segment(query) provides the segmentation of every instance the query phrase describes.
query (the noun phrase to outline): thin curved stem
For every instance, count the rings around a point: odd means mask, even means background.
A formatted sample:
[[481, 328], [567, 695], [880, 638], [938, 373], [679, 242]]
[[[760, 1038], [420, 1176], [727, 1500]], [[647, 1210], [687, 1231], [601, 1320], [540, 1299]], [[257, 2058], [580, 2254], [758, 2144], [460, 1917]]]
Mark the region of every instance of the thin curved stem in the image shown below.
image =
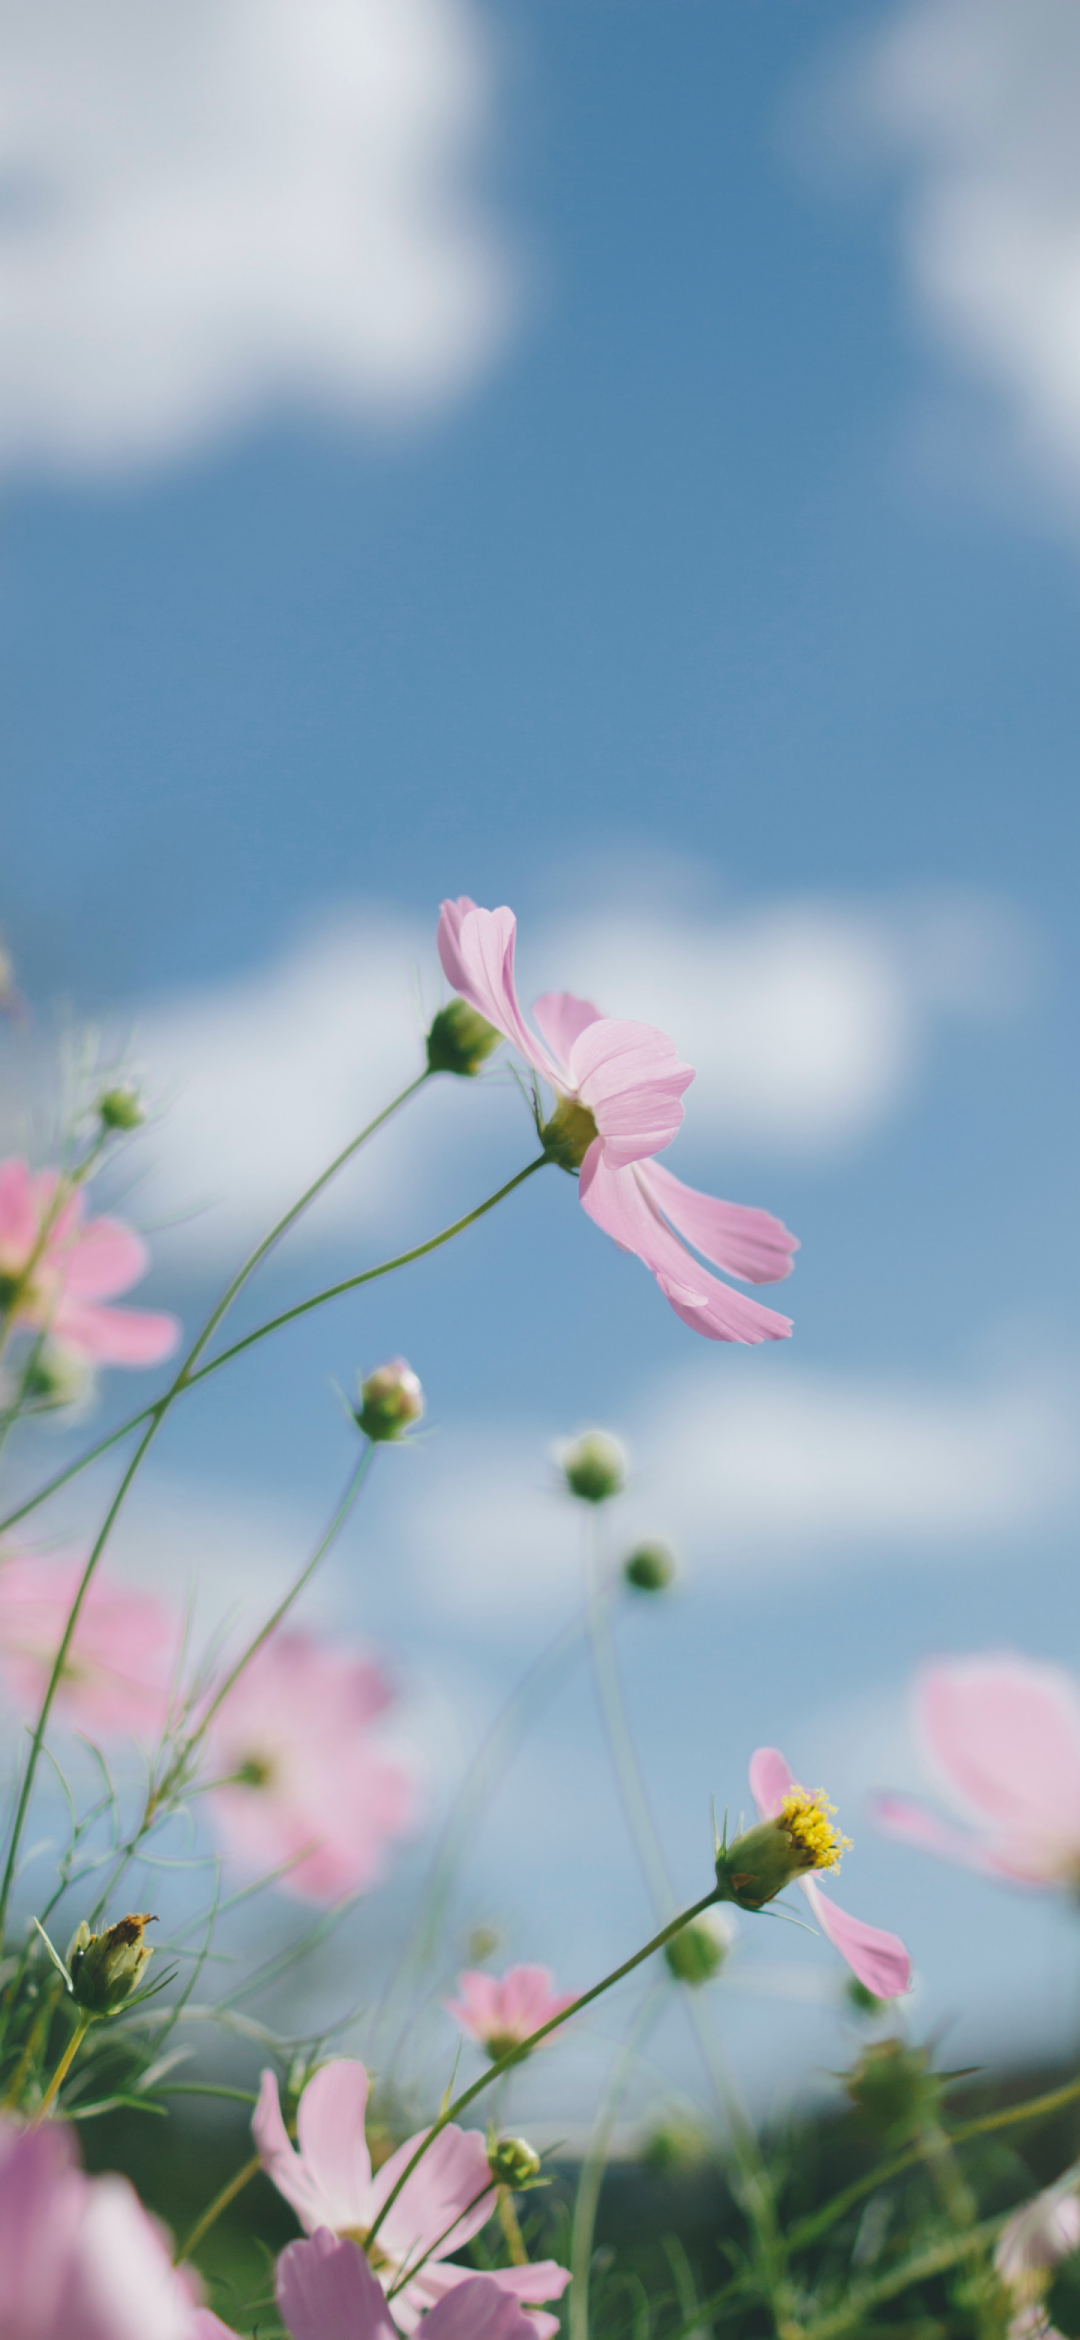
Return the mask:
[[385, 2198], [365, 2238], [369, 2247], [400, 2193], [436, 2137], [491, 2084], [528, 2056], [537, 2045], [626, 1977], [685, 1926], [719, 1900], [716, 1886], [707, 1894], [668, 1923], [639, 1950], [490, 2065], [487, 2070], [441, 2111]]
[[46, 2115], [55, 2099], [63, 2082], [88, 2031], [92, 2020], [91, 2016], [84, 2016], [77, 2024], [61, 2057], [34, 2116], [33, 2126], [38, 2124]]
[[181, 2248], [177, 2250], [174, 2263], [178, 2264], [188, 2259], [194, 2249], [217, 2220], [260, 2171], [262, 2158], [256, 2153], [227, 2183], [196, 2222]]

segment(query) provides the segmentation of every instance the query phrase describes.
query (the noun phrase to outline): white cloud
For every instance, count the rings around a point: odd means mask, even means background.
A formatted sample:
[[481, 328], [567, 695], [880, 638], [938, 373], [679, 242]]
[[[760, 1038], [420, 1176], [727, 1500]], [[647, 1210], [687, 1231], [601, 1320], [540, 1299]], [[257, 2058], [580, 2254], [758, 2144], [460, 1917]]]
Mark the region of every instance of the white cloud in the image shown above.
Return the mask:
[[0, 364], [0, 460], [85, 472], [173, 456], [270, 407], [305, 406], [377, 419], [434, 405], [465, 386], [488, 361], [508, 322], [510, 268], [472, 183], [492, 108], [492, 70], [473, 0], [158, 0], [0, 0], [0, 298], [6, 325]]
[[[670, 1031], [698, 1073], [688, 1101], [688, 1137], [790, 1154], [848, 1145], [900, 1108], [940, 1016], [996, 1013], [1016, 995], [1024, 973], [1016, 921], [993, 901], [960, 895], [922, 898], [876, 910], [797, 901], [712, 920], [665, 912], [623, 920], [600, 914], [524, 937], [523, 998], [546, 987], [578, 987], [617, 1014], [643, 1015]], [[166, 1115], [142, 1143], [154, 1166], [136, 1201], [145, 1221], [181, 1220], [171, 1241], [206, 1259], [226, 1258], [259, 1233], [420, 1067], [417, 969], [429, 1010], [441, 994], [431, 929], [377, 904], [341, 915], [274, 964], [216, 989], [191, 992], [147, 1009], [136, 1025], [137, 1052]], [[489, 1152], [495, 1130], [528, 1134], [507, 1073], [481, 1083], [444, 1083], [425, 1107], [439, 1144], [417, 1143], [415, 1118], [384, 1131], [303, 1226], [308, 1238], [396, 1224], [430, 1186], [434, 1166], [470, 1147]]]
[[874, 133], [909, 158], [911, 172], [903, 225], [904, 254], [912, 287], [923, 310], [973, 374], [1003, 394], [1017, 448], [1042, 476], [1077, 487], [1080, 475], [1080, 14], [1071, 0], [919, 0], [894, 16], [858, 79], [857, 108]]
[[[711, 1368], [694, 1366], [639, 1398], [629, 1424], [639, 1472], [617, 1515], [619, 1544], [647, 1535], [670, 1537], [696, 1578], [749, 1587], [797, 1573], [982, 1549], [1059, 1509], [1075, 1485], [1075, 1409], [1069, 1396], [1033, 1380], [964, 1388], [775, 1371], [728, 1382]], [[579, 1595], [581, 1518], [544, 1469], [548, 1441], [540, 1428], [455, 1440], [443, 1466], [432, 1460], [398, 1527], [428, 1598], [498, 1629], [524, 1614], [567, 1611]]]

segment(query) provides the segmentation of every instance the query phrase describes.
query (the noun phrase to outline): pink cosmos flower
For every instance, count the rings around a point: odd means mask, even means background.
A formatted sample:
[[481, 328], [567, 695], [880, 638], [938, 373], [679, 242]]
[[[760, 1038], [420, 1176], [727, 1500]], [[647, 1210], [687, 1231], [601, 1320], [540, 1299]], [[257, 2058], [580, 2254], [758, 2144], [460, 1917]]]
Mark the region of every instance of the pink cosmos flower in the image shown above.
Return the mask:
[[1080, 2174], [1075, 2167], [1056, 2183], [1038, 2194], [1016, 2212], [1002, 2230], [993, 2256], [996, 2271], [1011, 2292], [1015, 2311], [1008, 2325], [1007, 2340], [1063, 2340], [1052, 2325], [1042, 2300], [1056, 2265], [1080, 2249], [1080, 2201], [1076, 2195]]
[[302, 1856], [281, 1882], [290, 1890], [315, 1901], [329, 1901], [372, 1884], [384, 1870], [387, 1841], [406, 1832], [413, 1816], [413, 1787], [404, 1767], [382, 1750], [375, 1727], [392, 1700], [393, 1692], [374, 1662], [327, 1646], [300, 1631], [277, 1634], [251, 1659], [209, 1728], [208, 1751], [214, 1774], [231, 1783], [214, 1789], [209, 1800], [228, 1847], [247, 1864], [271, 1870]]
[[[883, 2000], [903, 1994], [910, 1988], [911, 1970], [908, 1952], [898, 1937], [853, 1918], [825, 1896], [812, 1872], [798, 1878], [820, 1927], [867, 1990]], [[750, 1785], [762, 1820], [779, 1816], [785, 1798], [798, 1786], [784, 1756], [776, 1748], [758, 1748], [750, 1763]]]
[[[298, 2152], [291, 2145], [283, 2122], [274, 2074], [264, 2072], [252, 2131], [266, 2171], [309, 2235], [321, 2228], [363, 2239], [426, 2132], [408, 2139], [374, 2176], [364, 2134], [368, 2076], [360, 2062], [341, 2058], [324, 2066], [305, 2087], [297, 2113]], [[398, 2196], [380, 2228], [374, 2246], [375, 2273], [388, 2293], [407, 2269], [416, 2269], [393, 2294], [392, 2313], [402, 2331], [413, 2332], [423, 2312], [472, 2278], [472, 2269], [448, 2262], [448, 2253], [461, 2249], [486, 2223], [496, 2206], [483, 2134], [449, 2125], [439, 2133]], [[497, 2270], [487, 2279], [520, 2302], [540, 2303], [559, 2297], [569, 2280], [569, 2272], [550, 2260]], [[531, 2317], [532, 2333], [548, 2340], [559, 2330], [557, 2318], [541, 2314]]]
[[508, 907], [488, 912], [465, 897], [442, 904], [437, 944], [446, 978], [467, 1001], [513, 1044], [556, 1093], [557, 1111], [545, 1128], [567, 1147], [566, 1159], [580, 1163], [579, 1200], [594, 1221], [649, 1268], [671, 1306], [685, 1323], [708, 1338], [750, 1343], [790, 1336], [790, 1320], [720, 1282], [693, 1256], [695, 1250], [727, 1273], [757, 1284], [787, 1276], [797, 1243], [780, 1221], [763, 1211], [723, 1202], [685, 1186], [653, 1158], [671, 1142], [683, 1120], [682, 1094], [694, 1076], [665, 1035], [649, 1024], [607, 1018], [592, 1004], [568, 994], [546, 994], [533, 1004], [542, 1040], [525, 1024], [513, 987], [516, 920]]
[[189, 2283], [173, 2269], [163, 2238], [126, 2180], [113, 2175], [89, 2180], [78, 2166], [71, 2131], [58, 2121], [28, 2130], [6, 2120], [0, 2123], [0, 2332], [5, 2340], [200, 2340]]
[[[181, 1329], [171, 1315], [106, 1307], [102, 1303], [127, 1290], [147, 1272], [150, 1256], [140, 1238], [119, 1222], [105, 1217], [85, 1220], [85, 1196], [79, 1188], [62, 1204], [49, 1230], [26, 1287], [16, 1298], [14, 1321], [20, 1328], [47, 1332], [57, 1344], [91, 1363], [137, 1367], [158, 1363], [175, 1349]], [[25, 1161], [13, 1156], [0, 1163], [0, 1293], [17, 1285], [33, 1257], [57, 1190], [58, 1174], [52, 1170], [33, 1175]]]
[[574, 2001], [575, 1994], [555, 1994], [552, 1971], [540, 1965], [520, 1964], [509, 1969], [500, 1979], [477, 1970], [464, 1971], [458, 1978], [459, 2000], [446, 2004], [464, 2032], [485, 2046], [493, 2061], [524, 2040]]
[[[326, 2228], [318, 2228], [311, 2240], [289, 2244], [279, 2258], [276, 2274], [276, 2301], [293, 2340], [398, 2340], [385, 2295], [359, 2245], [351, 2238], [338, 2239]], [[466, 2274], [466, 2279], [441, 2299], [423, 2320], [424, 2340], [535, 2340], [537, 2322], [523, 2311], [517, 2299], [489, 2276]]]
[[917, 1732], [944, 1785], [970, 1825], [965, 1829], [943, 1820], [915, 1800], [895, 1795], [880, 1796], [874, 1808], [877, 1822], [890, 1836], [1014, 1882], [1037, 1886], [1065, 1885], [1073, 1892], [1080, 1877], [1080, 1692], [1072, 1677], [1060, 1668], [1003, 1652], [935, 1662], [917, 1676], [914, 1699]]
[[[73, 1727], [95, 1740], [131, 1733], [156, 1739], [164, 1725], [168, 1711], [171, 1669], [179, 1638], [179, 1622], [156, 1596], [124, 1587], [99, 1574], [88, 1588], [57, 1694], [56, 1710]], [[0, 1675], [17, 1705], [35, 1712], [40, 1705], [84, 1566], [82, 1559], [47, 1560], [15, 1555], [0, 1561]]]

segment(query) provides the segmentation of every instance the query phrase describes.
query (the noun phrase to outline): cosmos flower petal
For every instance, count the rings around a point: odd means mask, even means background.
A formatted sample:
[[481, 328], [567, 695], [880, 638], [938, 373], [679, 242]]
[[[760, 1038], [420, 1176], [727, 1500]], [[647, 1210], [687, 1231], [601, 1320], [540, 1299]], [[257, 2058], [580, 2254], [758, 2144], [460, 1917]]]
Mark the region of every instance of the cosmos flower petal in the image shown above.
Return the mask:
[[148, 1366], [162, 1361], [176, 1350], [182, 1331], [178, 1320], [169, 1314], [108, 1307], [76, 1301], [65, 1291], [50, 1318], [49, 1329], [55, 1340], [95, 1363], [128, 1367]]
[[751, 1344], [790, 1336], [791, 1321], [746, 1295], [722, 1284], [686, 1250], [650, 1205], [635, 1169], [612, 1169], [599, 1140], [588, 1149], [580, 1174], [579, 1197], [583, 1208], [621, 1247], [635, 1253], [653, 1273], [665, 1297], [681, 1319], [705, 1337]]
[[780, 1811], [784, 1799], [796, 1784], [794, 1777], [783, 1754], [777, 1748], [763, 1747], [756, 1750], [750, 1761], [749, 1772], [751, 1790], [762, 1819], [775, 1818]]
[[340, 2057], [321, 2067], [304, 2089], [298, 2110], [297, 2133], [300, 2153], [311, 2180], [332, 2213], [327, 2222], [336, 2228], [361, 2226], [365, 2221], [371, 2185], [371, 2163], [364, 2132], [369, 2078], [361, 2061]]
[[296, 2214], [301, 2224], [310, 2232], [326, 2224], [333, 2216], [332, 2208], [320, 2195], [301, 2156], [291, 2145], [281, 2112], [276, 2077], [271, 2070], [263, 2070], [259, 2096], [252, 2122], [252, 2134], [265, 2172]]
[[[389, 2210], [381, 2232], [388, 2252], [398, 2261], [407, 2262], [425, 2251], [438, 2260], [460, 2247], [484, 2226], [494, 2207], [494, 2190], [491, 2184], [484, 2139], [480, 2131], [464, 2131], [451, 2123], [435, 2138]], [[378, 2170], [371, 2189], [369, 2217], [374, 2217], [412, 2158], [426, 2131], [412, 2137]]]
[[977, 1837], [940, 1818], [917, 1800], [898, 1795], [882, 1794], [873, 1800], [872, 1816], [882, 1832], [901, 1842], [959, 1864], [982, 1870], [997, 1868], [987, 1846]]
[[642, 1162], [638, 1175], [652, 1201], [685, 1241], [726, 1272], [756, 1284], [781, 1280], [791, 1273], [794, 1253], [800, 1245], [779, 1220], [765, 1211], [725, 1202], [686, 1186], [658, 1161]]
[[442, 905], [437, 940], [443, 971], [459, 994], [509, 1040], [545, 1079], [557, 1086], [557, 1067], [524, 1022], [517, 1000], [514, 978], [516, 922], [513, 912], [504, 906], [493, 911], [477, 907], [467, 896]]
[[552, 993], [540, 996], [533, 1004], [533, 1015], [543, 1037], [558, 1064], [563, 1068], [567, 1067], [574, 1043], [587, 1026], [603, 1019], [601, 1010], [588, 1001], [569, 993]]
[[[559, 2321], [534, 2312], [541, 2303], [560, 2297], [571, 2279], [569, 2270], [549, 2260], [491, 2271], [486, 2279], [517, 2303], [527, 2303], [531, 2311], [525, 2326], [530, 2340], [559, 2330]], [[405, 2331], [415, 2329], [422, 2309], [449, 2298], [474, 2279], [471, 2268], [446, 2262], [427, 2263], [407, 2290], [395, 2296], [394, 2309]], [[526, 2340], [515, 2324], [507, 2326], [513, 2340]], [[426, 2320], [420, 2327], [427, 2340]], [[472, 2340], [472, 2334], [466, 2331], [466, 2340]], [[400, 2311], [407, 2301], [405, 2315]], [[441, 2334], [442, 2323], [435, 2329]]]
[[909, 1955], [902, 1941], [890, 1932], [871, 1926], [847, 1913], [827, 1898], [812, 1874], [799, 1880], [821, 1928], [861, 1983], [878, 1998], [887, 1999], [906, 1993], [911, 1983], [911, 1965]]
[[13, 1157], [0, 1162], [0, 1266], [9, 1271], [19, 1269], [33, 1248], [37, 1234], [39, 1219], [32, 1176], [24, 1159]]
[[652, 1025], [605, 1017], [586, 1025], [572, 1046], [568, 1067], [573, 1088], [593, 1115], [609, 1165], [619, 1168], [659, 1151], [676, 1135], [684, 1117], [681, 1096], [694, 1077], [693, 1068], [681, 1063], [672, 1042]]
[[950, 1786], [975, 1814], [1002, 1832], [1017, 1833], [1030, 1828], [1044, 1838], [1055, 1830], [1064, 1840], [1080, 1844], [1080, 1694], [1073, 1679], [1058, 1667], [1003, 1652], [937, 1662], [925, 1668], [916, 1686], [917, 1715], [926, 1747]]
[[357, 2243], [349, 2237], [339, 2240], [324, 2227], [317, 2230], [310, 2240], [289, 2244], [278, 2259], [275, 2281], [276, 2301], [293, 2340], [395, 2340], [394, 2326], [383, 2291]]
[[151, 1262], [148, 1248], [135, 1232], [115, 1220], [99, 1216], [80, 1229], [65, 1270], [64, 1285], [66, 1294], [81, 1300], [104, 1299], [126, 1291], [146, 1273]]

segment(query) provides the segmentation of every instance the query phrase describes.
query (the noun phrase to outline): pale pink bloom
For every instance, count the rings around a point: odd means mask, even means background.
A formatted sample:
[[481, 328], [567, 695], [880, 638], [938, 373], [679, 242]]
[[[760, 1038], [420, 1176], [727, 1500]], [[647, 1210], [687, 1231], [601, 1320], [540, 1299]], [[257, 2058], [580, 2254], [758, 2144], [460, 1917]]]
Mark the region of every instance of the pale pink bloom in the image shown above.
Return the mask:
[[[129, 1733], [156, 1738], [164, 1727], [169, 1705], [170, 1680], [179, 1638], [179, 1625], [165, 1603], [150, 1593], [128, 1589], [98, 1573], [88, 1587], [57, 1692], [56, 1712], [73, 1727], [95, 1740]], [[19, 1706], [33, 1712], [39, 1708], [84, 1568], [83, 1559], [44, 1560], [21, 1555], [0, 1560], [0, 1669], [6, 1690]]]
[[[368, 2075], [360, 2062], [343, 2058], [325, 2065], [305, 2087], [297, 2113], [298, 2151], [292, 2147], [283, 2122], [274, 2074], [264, 2072], [252, 2131], [266, 2171], [310, 2235], [322, 2228], [364, 2240], [379, 2210], [427, 2132], [412, 2137], [373, 2175], [365, 2135]], [[448, 2262], [448, 2254], [461, 2249], [488, 2221], [496, 2205], [483, 2134], [449, 2125], [438, 2134], [395, 2200], [375, 2238], [375, 2271], [387, 2291], [408, 2267], [417, 2270], [393, 2296], [393, 2318], [404, 2332], [413, 2332], [423, 2312], [474, 2275], [473, 2269]], [[561, 2296], [570, 2275], [552, 2260], [497, 2270], [488, 2279], [515, 2298], [533, 2305]], [[532, 2318], [535, 2333], [548, 2340], [558, 2331], [557, 2318], [540, 2314]]]
[[710, 1338], [750, 1343], [790, 1336], [791, 1321], [719, 1281], [694, 1257], [694, 1250], [729, 1274], [759, 1284], [788, 1275], [798, 1242], [770, 1213], [720, 1201], [684, 1185], [652, 1158], [671, 1142], [683, 1120], [682, 1094], [694, 1076], [665, 1035], [649, 1024], [607, 1018], [592, 1004], [566, 993], [545, 995], [533, 1004], [542, 1040], [524, 1023], [514, 988], [515, 915], [506, 907], [488, 912], [464, 897], [443, 903], [437, 941], [443, 970], [454, 988], [514, 1045], [562, 1100], [587, 1108], [597, 1129], [580, 1165], [579, 1200], [594, 1221], [649, 1268], [675, 1312], [693, 1329]]
[[969, 1825], [966, 1829], [945, 1821], [913, 1799], [896, 1795], [881, 1796], [874, 1805], [877, 1822], [892, 1836], [958, 1862], [1023, 1884], [1075, 1888], [1080, 1877], [1080, 1691], [1072, 1677], [1056, 1666], [1002, 1652], [934, 1662], [920, 1671], [914, 1691], [916, 1729], [932, 1764]]
[[281, 1882], [308, 1900], [329, 1901], [371, 1885], [384, 1872], [388, 1842], [406, 1831], [413, 1816], [413, 1786], [403, 1765], [383, 1750], [376, 1726], [392, 1701], [392, 1689], [372, 1660], [325, 1645], [300, 1630], [275, 1634], [252, 1658], [216, 1714], [207, 1737], [212, 1775], [230, 1783], [213, 1789], [209, 1801], [228, 1848], [250, 1866], [271, 1871], [303, 1854]]
[[575, 1994], [555, 1994], [552, 1971], [540, 1965], [522, 1964], [511, 1968], [500, 1978], [473, 1969], [458, 1976], [459, 1999], [446, 2005], [465, 2033], [485, 2046], [494, 2060], [529, 2037], [544, 2024], [574, 2002]]
[[[893, 1934], [868, 1925], [842, 1910], [823, 1893], [812, 1871], [797, 1878], [822, 1931], [840, 1953], [863, 1986], [883, 2000], [900, 1995], [909, 1989], [911, 1980], [910, 1958], [902, 1941]], [[779, 1816], [786, 1795], [798, 1785], [783, 1755], [775, 1748], [758, 1748], [750, 1763], [750, 1785], [762, 1820]]]
[[[158, 1363], [175, 1349], [181, 1330], [171, 1315], [102, 1306], [137, 1282], [147, 1271], [150, 1256], [139, 1236], [118, 1221], [103, 1217], [86, 1220], [84, 1191], [76, 1189], [60, 1207], [15, 1312], [16, 1325], [48, 1333], [57, 1344], [91, 1363], [137, 1367]], [[33, 1174], [24, 1160], [13, 1156], [0, 1163], [0, 1281], [19, 1278], [33, 1257], [45, 1219], [53, 1204], [59, 1176], [54, 1170]]]
[[78, 2166], [70, 2129], [57, 2122], [26, 2130], [7, 2120], [0, 2122], [0, 2332], [5, 2340], [200, 2340], [189, 2282], [173, 2269], [163, 2237], [126, 2180], [116, 2176], [88, 2179]]
[[1003, 2280], [1015, 2288], [1051, 2272], [1060, 2262], [1080, 2248], [1080, 2199], [1077, 2192], [1080, 2174], [1074, 2169], [1063, 2179], [1039, 2193], [1017, 2211], [1001, 2231], [994, 2253], [995, 2267]]
[[[291, 2244], [281, 2253], [276, 2270], [276, 2298], [292, 2340], [396, 2340], [396, 2331], [385, 2295], [359, 2245], [351, 2238], [338, 2239], [326, 2228], [318, 2228], [311, 2240]], [[437, 2302], [423, 2321], [424, 2340], [535, 2340], [538, 2325], [513, 2296], [489, 2276], [464, 2273], [467, 2278]]]

